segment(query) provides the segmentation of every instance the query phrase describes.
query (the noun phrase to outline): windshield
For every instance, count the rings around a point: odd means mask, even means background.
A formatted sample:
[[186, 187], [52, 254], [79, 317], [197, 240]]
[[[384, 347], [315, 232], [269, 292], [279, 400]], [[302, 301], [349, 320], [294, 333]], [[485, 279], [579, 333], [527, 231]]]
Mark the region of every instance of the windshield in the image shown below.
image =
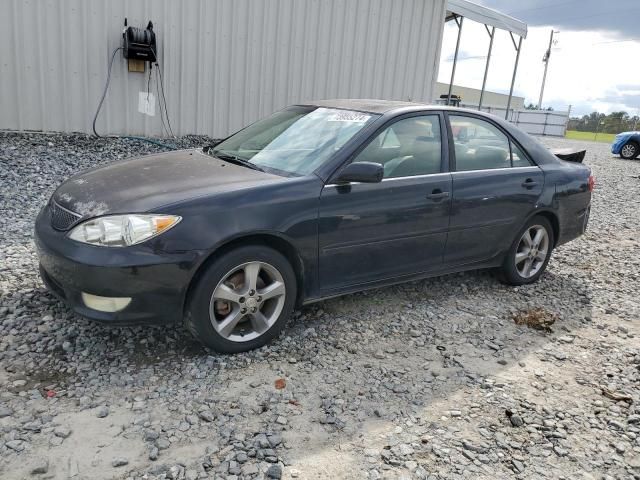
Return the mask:
[[305, 175], [311, 173], [323, 163], [369, 122], [373, 120], [376, 115], [348, 110], [295, 106], [278, 112], [247, 127], [219, 144], [210, 152], [214, 155], [232, 156], [241, 161], [247, 161], [267, 171], [297, 175]]

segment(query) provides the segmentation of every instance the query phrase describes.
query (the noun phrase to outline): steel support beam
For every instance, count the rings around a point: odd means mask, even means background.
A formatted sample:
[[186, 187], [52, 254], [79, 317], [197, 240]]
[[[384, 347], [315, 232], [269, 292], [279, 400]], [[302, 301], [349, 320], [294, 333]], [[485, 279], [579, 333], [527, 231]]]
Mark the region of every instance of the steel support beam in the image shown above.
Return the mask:
[[515, 62], [511, 84], [510, 89], [507, 105], [505, 116], [505, 120], [508, 120], [511, 101], [512, 100], [513, 90], [515, 82], [522, 43], [523, 38], [520, 37], [517, 46], [512, 32], [509, 32], [513, 43], [516, 50], [516, 57]]
[[487, 25], [485, 23], [485, 28], [490, 37], [489, 47], [486, 62], [483, 80], [482, 87], [480, 95], [478, 110], [481, 110], [482, 106], [486, 83], [488, 72], [489, 65], [491, 56], [493, 43], [495, 30], [495, 25], [490, 32]]
[[542, 109], [541, 108], [546, 79], [551, 52], [551, 50], [553, 43], [554, 30], [552, 28], [550, 37], [549, 46], [544, 56], [543, 61], [545, 64], [544, 72], [541, 87], [538, 105], [538, 110]]
[[455, 51], [450, 81], [447, 98], [447, 105], [449, 105], [452, 93], [452, 88], [454, 81], [460, 42], [463, 21], [465, 17], [457, 16], [453, 18], [458, 27], [458, 32]]

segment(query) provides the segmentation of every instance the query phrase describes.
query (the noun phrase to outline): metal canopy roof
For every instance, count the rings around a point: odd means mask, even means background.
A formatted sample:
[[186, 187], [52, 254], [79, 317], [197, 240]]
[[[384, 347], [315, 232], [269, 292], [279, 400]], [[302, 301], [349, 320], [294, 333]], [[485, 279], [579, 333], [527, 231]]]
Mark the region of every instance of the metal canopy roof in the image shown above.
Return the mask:
[[[447, 0], [447, 10], [445, 18], [446, 22], [452, 20], [457, 24], [458, 32], [448, 92], [446, 99], [447, 106], [452, 99], [452, 89], [455, 75], [462, 29], [464, 19], [467, 18], [484, 24], [490, 39], [478, 109], [482, 109], [482, 103], [496, 28], [503, 29], [508, 31], [516, 51], [515, 63], [505, 115], [506, 120], [509, 116], [509, 112], [523, 39], [527, 34], [527, 25], [519, 20], [491, 9], [481, 6], [466, 0]], [[514, 39], [514, 34], [520, 37], [518, 42]]]
[[447, 0], [447, 12], [446, 21], [453, 19], [456, 15], [464, 17], [478, 22], [514, 33], [526, 39], [527, 33], [527, 25], [523, 22], [514, 18], [494, 10], [471, 2], [467, 0]]

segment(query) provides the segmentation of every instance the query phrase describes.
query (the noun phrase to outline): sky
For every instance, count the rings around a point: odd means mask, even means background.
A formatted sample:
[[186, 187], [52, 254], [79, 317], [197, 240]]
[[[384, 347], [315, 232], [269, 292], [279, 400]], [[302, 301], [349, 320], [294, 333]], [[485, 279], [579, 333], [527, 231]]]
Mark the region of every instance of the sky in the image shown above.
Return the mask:
[[[579, 116], [596, 111], [607, 113], [623, 110], [632, 115], [640, 115], [640, 0], [471, 0], [512, 16], [528, 24], [528, 34], [523, 43], [513, 95], [524, 96], [526, 103], [538, 103], [544, 68], [543, 57], [548, 46], [551, 29], [556, 31], [549, 64], [542, 106], [565, 111], [571, 104], [571, 116]], [[463, 27], [454, 84], [481, 89], [489, 41], [484, 25], [467, 19]], [[486, 89], [508, 94], [516, 52], [508, 32], [496, 29]], [[455, 22], [449, 22], [445, 26], [438, 81], [449, 83], [457, 33]]]

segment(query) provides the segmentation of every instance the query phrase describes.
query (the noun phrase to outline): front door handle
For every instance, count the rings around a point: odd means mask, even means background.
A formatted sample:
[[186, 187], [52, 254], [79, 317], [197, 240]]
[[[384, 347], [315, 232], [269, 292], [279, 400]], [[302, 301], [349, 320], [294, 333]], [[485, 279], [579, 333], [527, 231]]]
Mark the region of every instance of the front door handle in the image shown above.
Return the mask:
[[529, 178], [524, 182], [523, 181], [522, 186], [526, 188], [531, 188], [538, 185], [538, 182], [536, 182], [530, 178]]
[[442, 189], [434, 189], [431, 193], [426, 196], [429, 199], [437, 201], [448, 197], [450, 192], [445, 191], [440, 190]]

